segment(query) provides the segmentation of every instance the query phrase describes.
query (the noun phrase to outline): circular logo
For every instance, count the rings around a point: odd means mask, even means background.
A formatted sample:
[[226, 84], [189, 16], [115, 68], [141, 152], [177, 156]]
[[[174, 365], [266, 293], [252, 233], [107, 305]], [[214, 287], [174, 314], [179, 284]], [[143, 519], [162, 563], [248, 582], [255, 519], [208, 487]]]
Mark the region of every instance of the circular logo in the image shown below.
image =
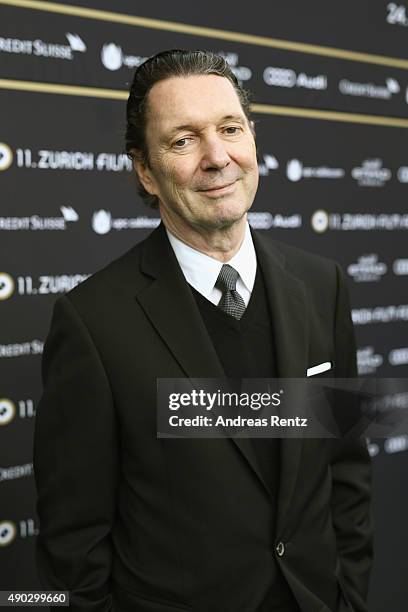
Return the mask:
[[407, 166], [403, 166], [398, 169], [397, 177], [398, 175], [398, 180], [402, 183], [408, 183], [408, 168]]
[[8, 169], [12, 163], [13, 159], [13, 153], [11, 149], [8, 145], [4, 143], [0, 143], [0, 171], [3, 171]]
[[303, 166], [301, 162], [297, 159], [291, 159], [287, 164], [287, 169], [286, 167], [287, 175], [288, 179], [293, 182], [297, 182], [298, 181], [302, 178], [303, 170]]
[[16, 536], [16, 528], [14, 523], [10, 521], [0, 521], [0, 547], [9, 545], [13, 541]]
[[16, 412], [14, 403], [10, 400], [5, 398], [0, 398], [0, 426], [6, 425], [11, 422], [14, 417]]
[[318, 233], [324, 233], [328, 228], [329, 220], [327, 212], [323, 210], [318, 210], [311, 216], [311, 224], [314, 231]]
[[4, 300], [10, 297], [14, 291], [15, 286], [13, 278], [8, 274], [4, 272], [0, 272], [0, 300]]
[[123, 60], [122, 51], [121, 47], [112, 43], [108, 43], [103, 46], [101, 53], [101, 60], [104, 66], [109, 70], [114, 71], [119, 69], [122, 65]]
[[111, 213], [107, 211], [103, 210], [99, 210], [93, 214], [92, 221], [92, 226], [95, 232], [99, 234], [105, 234], [109, 232], [111, 228]]

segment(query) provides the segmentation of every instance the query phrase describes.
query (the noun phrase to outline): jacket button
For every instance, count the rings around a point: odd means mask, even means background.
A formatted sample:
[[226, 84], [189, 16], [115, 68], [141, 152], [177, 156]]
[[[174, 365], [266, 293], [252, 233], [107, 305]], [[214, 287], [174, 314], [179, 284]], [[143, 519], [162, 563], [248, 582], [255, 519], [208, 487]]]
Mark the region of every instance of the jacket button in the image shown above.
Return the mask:
[[282, 557], [283, 556], [285, 551], [285, 547], [283, 543], [284, 542], [279, 542], [276, 547], [276, 551], [278, 555], [278, 556]]

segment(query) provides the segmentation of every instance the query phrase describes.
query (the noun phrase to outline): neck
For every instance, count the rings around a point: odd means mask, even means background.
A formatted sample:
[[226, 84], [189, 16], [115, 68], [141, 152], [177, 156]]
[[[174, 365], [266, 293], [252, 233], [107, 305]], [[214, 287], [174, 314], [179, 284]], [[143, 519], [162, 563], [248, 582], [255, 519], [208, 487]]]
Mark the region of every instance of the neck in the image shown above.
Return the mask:
[[162, 220], [165, 226], [175, 237], [196, 250], [224, 263], [230, 260], [238, 251], [241, 246], [244, 239], [247, 220], [246, 214], [230, 226], [223, 228], [212, 229], [199, 227], [194, 227], [182, 222], [178, 223], [171, 219], [166, 214], [162, 214]]

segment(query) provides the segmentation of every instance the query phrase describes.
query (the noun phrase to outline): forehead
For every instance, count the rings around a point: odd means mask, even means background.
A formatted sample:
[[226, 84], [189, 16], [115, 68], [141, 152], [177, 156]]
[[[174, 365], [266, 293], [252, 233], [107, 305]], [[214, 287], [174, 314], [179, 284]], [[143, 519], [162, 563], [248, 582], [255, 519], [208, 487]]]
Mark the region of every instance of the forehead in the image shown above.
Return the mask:
[[175, 125], [187, 123], [197, 124], [204, 124], [230, 114], [245, 116], [240, 101], [232, 83], [227, 78], [211, 74], [209, 75], [198, 75], [183, 77], [173, 77], [160, 81], [153, 86], [148, 95], [148, 122], [152, 121], [156, 126], [163, 130], [172, 129]]

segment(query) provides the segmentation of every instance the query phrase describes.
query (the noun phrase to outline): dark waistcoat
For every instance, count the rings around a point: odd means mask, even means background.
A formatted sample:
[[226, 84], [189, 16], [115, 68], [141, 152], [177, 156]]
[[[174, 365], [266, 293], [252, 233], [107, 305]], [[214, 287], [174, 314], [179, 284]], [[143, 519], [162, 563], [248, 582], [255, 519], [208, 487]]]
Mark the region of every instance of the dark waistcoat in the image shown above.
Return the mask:
[[[262, 273], [258, 264], [255, 282], [249, 303], [242, 318], [238, 321], [213, 304], [192, 287], [192, 291], [212, 342], [225, 372], [226, 378], [277, 378], [277, 367], [273, 339], [272, 323]], [[265, 480], [271, 490], [271, 504], [273, 527], [276, 519], [276, 503], [279, 487], [280, 457], [280, 440], [276, 438], [251, 438], [259, 465]], [[279, 567], [275, 562], [269, 594], [258, 612], [295, 612], [299, 610], [295, 600]]]

